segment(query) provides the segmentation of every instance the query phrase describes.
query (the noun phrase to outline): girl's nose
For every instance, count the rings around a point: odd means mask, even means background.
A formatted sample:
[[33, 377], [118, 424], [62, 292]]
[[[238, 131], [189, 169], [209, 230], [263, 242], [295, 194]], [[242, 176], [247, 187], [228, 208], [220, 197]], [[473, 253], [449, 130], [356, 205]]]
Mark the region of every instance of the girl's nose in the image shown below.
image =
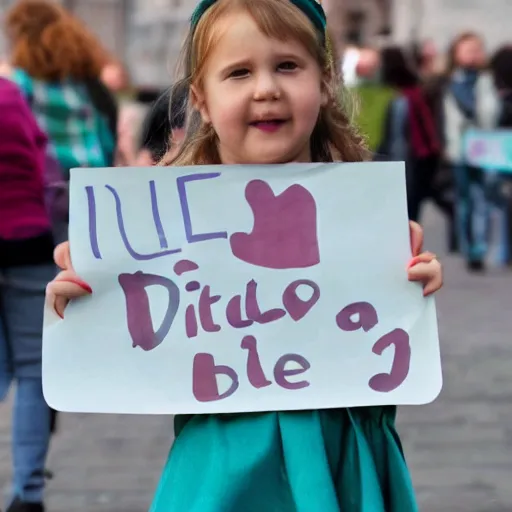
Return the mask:
[[259, 101], [273, 101], [280, 98], [281, 94], [279, 85], [277, 79], [270, 73], [265, 73], [258, 76], [255, 86], [254, 96], [254, 100]]

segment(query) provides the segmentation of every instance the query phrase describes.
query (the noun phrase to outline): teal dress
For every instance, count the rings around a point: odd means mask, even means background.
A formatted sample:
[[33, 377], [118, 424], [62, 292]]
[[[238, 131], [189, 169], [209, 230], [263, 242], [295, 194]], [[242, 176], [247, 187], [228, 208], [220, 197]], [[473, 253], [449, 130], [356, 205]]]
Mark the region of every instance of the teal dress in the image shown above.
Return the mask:
[[411, 481], [395, 426], [396, 407], [372, 407], [334, 410], [217, 415], [180, 416], [175, 419], [176, 438], [163, 472], [150, 512], [418, 512]]

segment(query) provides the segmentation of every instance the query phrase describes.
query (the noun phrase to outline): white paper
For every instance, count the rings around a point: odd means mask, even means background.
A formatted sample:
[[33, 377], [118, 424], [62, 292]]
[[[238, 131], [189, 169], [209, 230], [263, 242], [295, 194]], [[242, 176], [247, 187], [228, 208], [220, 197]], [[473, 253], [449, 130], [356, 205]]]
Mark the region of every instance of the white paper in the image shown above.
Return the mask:
[[[91, 285], [94, 294], [68, 304], [63, 321], [46, 310], [43, 349], [44, 395], [51, 406], [63, 411], [150, 414], [214, 413], [331, 408], [394, 404], [423, 404], [434, 400], [441, 390], [442, 380], [435, 302], [422, 296], [421, 286], [407, 280], [406, 265], [411, 256], [403, 163], [368, 163], [360, 164], [291, 164], [284, 166], [211, 166], [178, 168], [110, 169], [81, 169], [71, 171], [70, 241], [72, 261], [78, 275]], [[179, 192], [180, 182], [186, 196], [193, 237], [191, 244], [187, 238]], [[353, 303], [366, 303], [362, 319], [367, 330], [356, 329], [359, 308], [344, 309]], [[142, 289], [139, 272], [154, 275], [155, 284]], [[314, 284], [288, 288], [295, 281], [315, 282], [320, 296], [314, 303]], [[197, 269], [183, 273], [183, 260], [197, 263]], [[116, 195], [120, 204], [125, 242], [116, 211]], [[235, 372], [239, 381], [235, 392], [223, 397], [234, 385]], [[185, 287], [194, 280], [200, 289], [187, 291]], [[168, 315], [160, 338], [153, 336]], [[251, 325], [239, 326], [235, 318], [252, 321]], [[379, 339], [388, 348], [372, 351]], [[167, 308], [179, 296], [179, 307]], [[311, 309], [298, 307], [311, 299]], [[249, 292], [249, 320], [245, 305]], [[198, 325], [196, 336], [193, 330], [194, 317]], [[209, 233], [225, 233], [220, 235], [200, 237]], [[237, 294], [241, 298], [237, 314]], [[130, 307], [130, 332], [127, 313]]]

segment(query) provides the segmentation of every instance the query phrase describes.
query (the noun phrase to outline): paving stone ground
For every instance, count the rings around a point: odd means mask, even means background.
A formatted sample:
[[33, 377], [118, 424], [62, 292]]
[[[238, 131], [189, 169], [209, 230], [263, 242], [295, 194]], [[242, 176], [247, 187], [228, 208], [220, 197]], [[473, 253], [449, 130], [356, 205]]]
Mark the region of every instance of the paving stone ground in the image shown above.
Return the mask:
[[[440, 399], [428, 406], [400, 408], [399, 425], [422, 512], [512, 512], [512, 272], [490, 271], [484, 276], [468, 276], [459, 258], [445, 256], [444, 260], [446, 276], [445, 288], [437, 297], [445, 383]], [[49, 465], [57, 476], [48, 484], [48, 512], [145, 512], [172, 439], [172, 419], [168, 417], [138, 417], [103, 415], [63, 415], [59, 433], [53, 443]], [[10, 401], [0, 406], [0, 485], [7, 487], [10, 476], [10, 450], [9, 445]], [[425, 220], [428, 247], [442, 255], [444, 238], [442, 220], [430, 209]]]

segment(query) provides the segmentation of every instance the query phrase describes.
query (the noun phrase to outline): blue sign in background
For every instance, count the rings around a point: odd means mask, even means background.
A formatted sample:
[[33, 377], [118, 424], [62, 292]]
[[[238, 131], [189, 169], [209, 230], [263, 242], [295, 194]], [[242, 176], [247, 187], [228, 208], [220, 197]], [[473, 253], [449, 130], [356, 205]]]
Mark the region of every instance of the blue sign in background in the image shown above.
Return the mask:
[[497, 130], [493, 131], [475, 130], [469, 130], [464, 138], [463, 147], [463, 157], [466, 163], [475, 167], [478, 167], [488, 171], [512, 173], [512, 130]]

